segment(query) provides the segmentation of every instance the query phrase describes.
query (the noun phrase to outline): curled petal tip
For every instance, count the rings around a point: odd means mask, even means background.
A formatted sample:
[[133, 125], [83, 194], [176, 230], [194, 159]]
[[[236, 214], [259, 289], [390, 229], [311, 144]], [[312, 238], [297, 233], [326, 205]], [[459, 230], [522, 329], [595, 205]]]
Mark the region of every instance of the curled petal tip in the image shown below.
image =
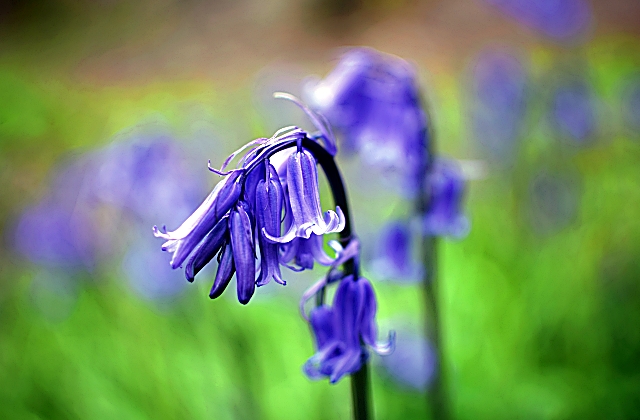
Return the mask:
[[152, 229], [153, 233], [155, 237], [160, 237], [165, 238], [165, 237], [167, 234], [166, 225], [162, 225], [161, 229], [160, 227], [159, 229], [157, 225], [154, 225]]
[[389, 332], [388, 338], [386, 343], [376, 343], [372, 348], [376, 353], [382, 356], [386, 356], [392, 354], [395, 349], [396, 333], [394, 329]]

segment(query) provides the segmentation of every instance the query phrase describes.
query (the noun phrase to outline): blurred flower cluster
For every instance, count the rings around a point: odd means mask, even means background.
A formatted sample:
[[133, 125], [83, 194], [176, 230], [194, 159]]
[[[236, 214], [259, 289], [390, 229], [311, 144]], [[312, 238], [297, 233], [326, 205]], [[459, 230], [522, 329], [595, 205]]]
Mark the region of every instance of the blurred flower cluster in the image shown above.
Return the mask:
[[585, 35], [592, 21], [592, 10], [587, 0], [484, 0], [496, 7], [504, 13], [523, 25], [532, 29], [541, 34], [554, 40], [564, 42], [573, 41]]
[[427, 152], [428, 133], [427, 128], [427, 116], [423, 109], [419, 92], [416, 73], [407, 62], [397, 57], [384, 54], [370, 48], [355, 48], [346, 52], [332, 72], [325, 78], [309, 85], [308, 90], [311, 102], [341, 133], [341, 150], [348, 152], [357, 152], [366, 163], [382, 167], [387, 171], [398, 173], [402, 178], [401, 187], [411, 195], [416, 194], [419, 183], [418, 178], [423, 176], [428, 157]]
[[[400, 174], [400, 183], [390, 188], [403, 191], [404, 195], [414, 199], [421, 196], [428, 197], [428, 204], [423, 213], [413, 215], [420, 221], [392, 220], [382, 228], [372, 267], [380, 277], [398, 280], [419, 279], [423, 270], [413, 256], [412, 235], [424, 235], [462, 237], [468, 232], [468, 221], [462, 213], [465, 180], [455, 161], [429, 155], [433, 145], [429, 136], [428, 117], [421, 101], [417, 75], [412, 66], [403, 59], [368, 48], [355, 48], [345, 52], [336, 66], [324, 79], [309, 83], [307, 90], [314, 106], [339, 131], [341, 144], [348, 152], [357, 153], [365, 163], [379, 167], [387, 174]], [[500, 112], [514, 112], [514, 103], [521, 100], [522, 75], [508, 73], [514, 65], [505, 58], [506, 63], [496, 65], [505, 68], [495, 82], [489, 81], [483, 100], [496, 102], [498, 110], [481, 120], [480, 124], [490, 125], [497, 131], [501, 130], [503, 117]], [[494, 85], [500, 84], [506, 79], [514, 85], [498, 98], [493, 92]], [[513, 115], [511, 127], [503, 131], [517, 131], [518, 115]], [[481, 77], [488, 79], [496, 76], [489, 74]], [[489, 130], [484, 130], [490, 138]]]
[[[148, 240], [148, 227], [152, 220], [161, 216], [176, 219], [189, 212], [194, 206], [203, 186], [187, 164], [185, 149], [167, 134], [143, 128], [137, 128], [129, 133], [118, 136], [114, 142], [103, 148], [67, 160], [52, 177], [51, 183], [45, 195], [40, 201], [25, 209], [15, 228], [15, 245], [20, 254], [38, 266], [46, 273], [52, 273], [58, 267], [64, 267], [65, 277], [93, 276], [103, 262], [121, 261], [122, 271], [134, 291], [146, 298], [159, 298], [171, 296], [183, 288], [173, 272], [162, 264], [162, 256], [152, 250], [152, 241]], [[50, 276], [52, 282], [60, 276]]]

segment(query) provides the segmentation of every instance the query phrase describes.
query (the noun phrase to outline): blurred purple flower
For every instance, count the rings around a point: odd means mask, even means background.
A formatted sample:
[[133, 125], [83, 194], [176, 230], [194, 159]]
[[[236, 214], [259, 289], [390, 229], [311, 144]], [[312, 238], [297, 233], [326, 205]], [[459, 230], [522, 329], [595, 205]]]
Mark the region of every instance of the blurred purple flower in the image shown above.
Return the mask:
[[175, 283], [176, 275], [168, 270], [145, 268], [148, 263], [160, 259], [149, 253], [153, 244], [136, 236], [142, 226], [148, 226], [150, 218], [159, 215], [179, 217], [192, 208], [199, 184], [190, 180], [190, 170], [182, 160], [184, 153], [180, 146], [167, 136], [155, 136], [137, 133], [107, 147], [87, 154], [66, 165], [54, 178], [48, 193], [41, 201], [24, 212], [16, 227], [16, 248], [34, 263], [47, 266], [77, 266], [90, 269], [101, 260], [114, 257], [114, 249], [126, 248], [122, 271], [131, 282], [133, 290], [147, 298], [164, 297], [181, 289], [182, 282]]
[[561, 85], [554, 91], [552, 108], [554, 125], [563, 136], [567, 136], [580, 143], [584, 143], [591, 139], [596, 130], [596, 113], [593, 95], [587, 84], [581, 81], [575, 80]]
[[640, 131], [640, 76], [636, 76], [636, 78], [626, 84], [623, 99], [623, 105], [622, 114], [624, 119], [624, 123], [632, 130], [637, 132]]
[[527, 75], [523, 66], [516, 56], [506, 52], [497, 50], [488, 50], [479, 56], [474, 66], [472, 84], [473, 94], [471, 114], [474, 135], [489, 154], [489, 157], [494, 157], [500, 160], [507, 160], [513, 156], [516, 150], [518, 138], [522, 131], [525, 112]]
[[331, 383], [337, 383], [344, 375], [356, 372], [367, 359], [369, 353], [363, 344], [372, 348], [379, 354], [389, 354], [393, 349], [394, 338], [391, 336], [388, 343], [382, 344], [377, 343], [377, 327], [375, 321], [377, 304], [373, 288], [367, 279], [359, 278], [349, 275], [341, 280], [334, 296], [333, 307], [323, 305], [315, 308], [311, 311], [309, 319], [316, 342], [317, 353], [308, 360], [304, 367], [305, 373], [312, 379], [320, 379], [327, 376]]
[[125, 140], [116, 142], [99, 152], [99, 163], [96, 168], [93, 190], [98, 199], [124, 209], [128, 209], [143, 222], [147, 222], [158, 217], [181, 217], [193, 208], [197, 202], [204, 187], [189, 166], [184, 149], [167, 135], [142, 132], [137, 132], [128, 136]]
[[588, 2], [584, 0], [484, 0], [497, 7], [504, 13], [524, 25], [554, 40], [563, 42], [572, 41], [585, 35], [591, 24], [592, 18], [592, 11]]
[[412, 235], [409, 223], [398, 221], [391, 221], [384, 226], [381, 231], [378, 242], [378, 249], [375, 257], [371, 264], [372, 271], [383, 278], [395, 281], [417, 281], [421, 278], [422, 268], [413, 255]]
[[468, 233], [470, 226], [468, 219], [462, 212], [462, 205], [465, 189], [465, 183], [462, 172], [454, 160], [439, 159], [435, 162], [433, 171], [428, 176], [427, 187], [429, 191], [429, 205], [423, 220], [425, 233], [436, 236], [449, 236], [459, 238], [464, 236]]
[[50, 266], [83, 267], [90, 270], [97, 261], [100, 240], [94, 218], [93, 205], [89, 199], [88, 180], [90, 163], [88, 159], [80, 159], [65, 165], [53, 178], [53, 182], [47, 196], [38, 203], [26, 209], [18, 221], [15, 231], [15, 247], [25, 257], [37, 264]]
[[394, 352], [380, 358], [380, 363], [391, 379], [404, 387], [417, 391], [422, 391], [426, 390], [433, 380], [436, 373], [437, 365], [437, 360], [435, 352], [432, 346], [424, 336], [416, 331], [416, 328], [404, 328], [400, 327], [398, 330]]
[[397, 57], [384, 54], [369, 48], [356, 48], [345, 53], [336, 67], [326, 78], [310, 88], [310, 95], [314, 104], [329, 121], [343, 133], [342, 151], [357, 152], [369, 163], [376, 164], [399, 171], [407, 175], [407, 186], [411, 192], [415, 188], [416, 180], [421, 174], [426, 160], [427, 118], [421, 106], [415, 71], [407, 62]]

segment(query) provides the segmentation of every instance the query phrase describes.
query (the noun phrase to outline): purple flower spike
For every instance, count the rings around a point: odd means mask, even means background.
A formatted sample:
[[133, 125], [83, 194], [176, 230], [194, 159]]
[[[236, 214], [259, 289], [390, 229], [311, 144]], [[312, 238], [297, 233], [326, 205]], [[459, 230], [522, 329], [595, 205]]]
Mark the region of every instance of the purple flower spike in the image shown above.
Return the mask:
[[168, 240], [163, 245], [163, 250], [173, 252], [173, 257], [170, 263], [173, 269], [181, 266], [186, 259], [223, 216], [237, 201], [242, 190], [241, 177], [241, 171], [232, 173], [219, 183], [200, 206], [179, 228], [172, 232], [161, 231], [154, 225], [154, 235]]
[[423, 220], [425, 233], [436, 236], [450, 236], [459, 238], [466, 235], [470, 228], [468, 219], [460, 212], [465, 189], [465, 183], [461, 172], [457, 165], [454, 161], [441, 159], [435, 163], [433, 172], [429, 175], [427, 184], [429, 189], [430, 204]]
[[318, 176], [316, 162], [313, 156], [307, 150], [300, 150], [291, 154], [288, 161], [287, 170], [287, 184], [292, 222], [287, 232], [279, 238], [263, 231], [266, 238], [273, 242], [284, 243], [290, 242], [296, 237], [308, 239], [311, 234], [321, 235], [329, 233], [340, 232], [345, 227], [345, 219], [341, 209], [337, 206], [335, 212], [330, 210], [323, 215], [321, 210], [318, 186]]
[[266, 285], [272, 278], [278, 283], [283, 285], [287, 283], [282, 279], [279, 263], [279, 255], [278, 244], [268, 241], [263, 235], [268, 234], [275, 236], [280, 234], [280, 230], [283, 196], [282, 187], [277, 173], [275, 169], [272, 165], [268, 164], [267, 169], [268, 172], [266, 180], [261, 180], [256, 187], [256, 210], [257, 224], [259, 231], [263, 234], [258, 234], [258, 241], [260, 246], [261, 260], [261, 270], [257, 282], [258, 286]]
[[280, 259], [281, 263], [287, 264], [293, 261], [301, 270], [307, 269], [311, 270], [314, 266], [314, 261], [322, 265], [329, 266], [335, 261], [326, 254], [323, 248], [323, 244], [322, 237], [312, 233], [308, 239], [300, 238], [294, 238], [291, 242], [280, 245], [281, 252]]
[[229, 226], [233, 256], [236, 272], [238, 301], [243, 304], [247, 304], [251, 298], [255, 290], [255, 253], [253, 245], [253, 236], [250, 218], [245, 209], [246, 204], [241, 202], [231, 212], [229, 220]]
[[422, 108], [419, 96], [416, 73], [409, 63], [397, 57], [366, 48], [356, 48], [346, 52], [335, 69], [312, 89], [311, 95], [318, 109], [343, 133], [344, 141], [342, 147], [348, 152], [359, 152], [369, 163], [400, 171], [407, 176], [408, 186], [411, 192], [415, 182], [414, 178], [420, 170], [425, 159], [427, 118]]
[[336, 383], [345, 375], [353, 373], [359, 370], [362, 364], [368, 357], [368, 350], [362, 346], [361, 341], [370, 346], [379, 354], [389, 354], [393, 349], [395, 335], [391, 332], [388, 343], [381, 345], [375, 342], [377, 330], [375, 323], [376, 303], [373, 288], [367, 279], [363, 278], [354, 279], [354, 275], [349, 275], [342, 280], [335, 294], [332, 309], [324, 305], [314, 309], [310, 315], [310, 323], [316, 339], [317, 353], [307, 361], [304, 367], [305, 372], [311, 379], [318, 379], [322, 377], [329, 377], [330, 383]]

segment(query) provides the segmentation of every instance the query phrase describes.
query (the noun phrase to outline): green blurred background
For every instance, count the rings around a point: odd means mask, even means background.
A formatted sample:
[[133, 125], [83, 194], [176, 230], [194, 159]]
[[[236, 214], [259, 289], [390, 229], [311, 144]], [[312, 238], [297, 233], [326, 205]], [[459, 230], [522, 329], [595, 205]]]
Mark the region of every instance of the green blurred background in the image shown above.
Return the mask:
[[[594, 19], [581, 38], [559, 43], [522, 24], [490, 3], [479, 0], [426, 1], [250, 0], [230, 1], [17, 0], [0, 2], [0, 298], [0, 418], [81, 418], [346, 419], [350, 417], [349, 383], [311, 382], [300, 369], [314, 349], [306, 324], [298, 314], [297, 298], [323, 270], [304, 277], [289, 272], [287, 291], [270, 284], [263, 296], [243, 307], [230, 295], [212, 302], [207, 296], [212, 274], [159, 301], [138, 296], [124, 279], [118, 250], [89, 271], [73, 275], [73, 285], [43, 284], [41, 268], [15, 251], [15, 226], [23, 211], [48, 193], [52, 174], [62, 160], [104, 148], [132, 127], [154, 125], [197, 151], [187, 161], [209, 188], [217, 181], [206, 169], [207, 158], [216, 166], [232, 150], [250, 139], [269, 135], [280, 126], [307, 122], [285, 105], [278, 109], [268, 98], [272, 90], [288, 90], [300, 95], [306, 75], [325, 75], [335, 64], [339, 46], [367, 45], [412, 61], [417, 67], [432, 114], [438, 150], [482, 168], [470, 183], [466, 208], [472, 227], [469, 236], [459, 241], [442, 240], [440, 277], [444, 343], [452, 411], [460, 419], [640, 419], [640, 130], [625, 117], [631, 110], [626, 93], [640, 71], [640, 4], [634, 1], [587, 2]], [[509, 162], [495, 163], [477, 144], [469, 117], [472, 64], [482, 50], [495, 47], [516, 50], [527, 72], [526, 114], [516, 153]], [[549, 126], [549, 93], [556, 77], [577, 73], [593, 90], [596, 128], [586, 145], [565, 139]], [[366, 239], [389, 218], [406, 211], [407, 203], [390, 189], [363, 186], [360, 162], [343, 159], [357, 226]], [[429, 418], [424, 394], [395, 383], [374, 356], [373, 393], [378, 419]], [[419, 286], [383, 281], [370, 271], [379, 298], [381, 334], [400, 321], [421, 325], [423, 308]]]

